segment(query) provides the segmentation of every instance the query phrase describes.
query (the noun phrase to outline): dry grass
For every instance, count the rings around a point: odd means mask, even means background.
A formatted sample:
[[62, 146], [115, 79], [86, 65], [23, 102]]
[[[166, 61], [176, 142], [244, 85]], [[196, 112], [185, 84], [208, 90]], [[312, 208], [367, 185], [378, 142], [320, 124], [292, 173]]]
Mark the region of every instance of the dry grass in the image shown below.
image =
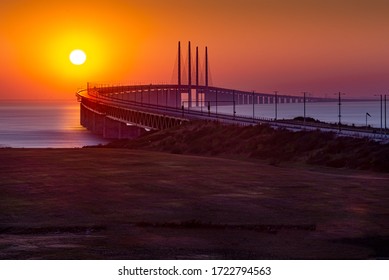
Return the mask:
[[388, 176], [375, 173], [323, 168], [277, 167], [269, 165], [265, 162], [182, 155], [124, 149], [0, 149], [0, 258], [7, 259], [247, 259], [357, 259], [389, 257], [387, 237], [389, 233], [389, 201]]

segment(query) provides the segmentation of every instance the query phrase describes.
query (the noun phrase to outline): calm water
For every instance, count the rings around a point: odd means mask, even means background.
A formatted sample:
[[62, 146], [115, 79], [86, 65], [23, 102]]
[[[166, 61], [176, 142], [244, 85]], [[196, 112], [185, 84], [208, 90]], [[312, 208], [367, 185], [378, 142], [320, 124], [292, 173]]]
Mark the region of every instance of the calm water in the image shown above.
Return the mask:
[[[366, 101], [362, 102], [342, 102], [341, 107], [341, 122], [345, 124], [361, 126], [366, 126], [366, 113], [369, 113], [371, 117], [367, 118], [368, 125], [375, 127], [380, 128], [381, 124], [381, 116], [380, 101]], [[338, 123], [338, 109], [339, 107], [337, 102], [324, 102], [320, 103], [306, 103], [306, 117], [311, 117], [325, 122], [334, 123]], [[304, 107], [303, 103], [285, 103], [283, 104], [278, 104], [277, 115], [278, 119], [291, 119], [295, 117], [304, 115]], [[256, 117], [275, 118], [275, 104], [255, 104], [254, 111]], [[240, 105], [236, 107], [236, 114], [251, 116], [253, 115], [253, 105]], [[218, 112], [231, 114], [233, 110], [231, 106], [222, 106], [218, 107]], [[383, 127], [385, 127], [384, 112], [384, 105], [383, 103], [382, 122]], [[389, 122], [387, 120], [387, 126], [389, 126]], [[214, 107], [211, 111], [215, 111]]]
[[41, 148], [45, 147], [62, 148], [67, 148], [80, 147], [88, 145], [94, 145], [107, 142], [105, 140], [91, 133], [80, 125], [79, 116], [79, 103], [75, 100], [71, 101], [0, 101], [0, 147], [32, 147]]

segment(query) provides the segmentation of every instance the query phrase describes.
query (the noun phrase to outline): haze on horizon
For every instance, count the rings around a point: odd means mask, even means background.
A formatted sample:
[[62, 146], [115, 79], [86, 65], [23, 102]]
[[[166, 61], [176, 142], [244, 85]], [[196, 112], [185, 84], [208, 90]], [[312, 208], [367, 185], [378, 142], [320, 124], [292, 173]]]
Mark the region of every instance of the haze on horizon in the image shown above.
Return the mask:
[[[6, 0], [0, 2], [0, 83], [0, 99], [19, 99], [74, 98], [75, 90], [86, 86], [86, 82], [107, 83], [143, 83], [172, 82], [176, 55], [177, 41], [181, 41], [185, 53], [186, 42], [190, 40], [193, 46], [199, 46], [201, 57], [204, 47], [208, 45], [213, 85], [231, 88], [261, 92], [270, 92], [277, 90], [282, 93], [298, 95], [305, 90], [317, 96], [329, 95], [339, 91], [346, 92], [348, 97], [371, 97], [375, 94], [388, 93], [389, 53], [389, 2], [381, 0], [364, 0], [360, 1], [340, 0], [318, 1], [294, 0], [190, 1], [169, 0], [165, 1], [144, 0], [140, 1], [113, 0], [109, 1], [91, 1], [61, 0], [49, 2], [45, 0]], [[70, 51], [83, 48], [88, 58], [84, 65], [73, 65], [68, 59]]]

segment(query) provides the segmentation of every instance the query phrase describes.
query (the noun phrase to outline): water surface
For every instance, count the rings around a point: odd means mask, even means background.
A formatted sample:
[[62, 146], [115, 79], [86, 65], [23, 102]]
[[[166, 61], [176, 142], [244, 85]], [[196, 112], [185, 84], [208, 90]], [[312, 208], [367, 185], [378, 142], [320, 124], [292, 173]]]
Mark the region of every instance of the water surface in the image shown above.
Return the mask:
[[[366, 113], [368, 113], [367, 120], [367, 124], [373, 127], [381, 128], [381, 118], [382, 120], [382, 127], [385, 127], [385, 112], [384, 103], [382, 106], [382, 116], [381, 113], [380, 101], [362, 101], [358, 102], [348, 101], [341, 103], [341, 123], [351, 125], [362, 126], [366, 126]], [[317, 102], [313, 103], [306, 103], [306, 117], [310, 117], [322, 121], [330, 123], [338, 123], [339, 119], [339, 107], [338, 102]], [[279, 103], [277, 106], [277, 119], [292, 119], [299, 116], [304, 116], [304, 103]], [[254, 104], [254, 116], [275, 119], [275, 104]], [[237, 105], [235, 109], [237, 115], [253, 116], [253, 105]], [[233, 110], [233, 106], [229, 105], [230, 106], [218, 106], [218, 112], [223, 113], [232, 114]], [[213, 106], [211, 110], [215, 113], [216, 107]], [[205, 107], [203, 110], [207, 110]], [[387, 121], [387, 127], [389, 124]]]
[[65, 148], [82, 147], [88, 145], [96, 145], [107, 141], [98, 136], [91, 133], [80, 125], [79, 114], [79, 103], [75, 100], [63, 100], [49, 101], [41, 100], [37, 101], [25, 100], [6, 101], [0, 100], [0, 147], [5, 147], [44, 148], [48, 147], [53, 148]]

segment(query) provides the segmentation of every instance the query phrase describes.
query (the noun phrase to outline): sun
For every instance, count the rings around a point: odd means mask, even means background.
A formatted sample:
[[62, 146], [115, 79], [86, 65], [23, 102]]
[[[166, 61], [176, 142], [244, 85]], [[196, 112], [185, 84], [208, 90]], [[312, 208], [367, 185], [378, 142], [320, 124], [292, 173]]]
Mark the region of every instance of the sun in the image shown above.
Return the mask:
[[86, 56], [85, 52], [79, 49], [75, 49], [77, 50], [74, 50], [70, 53], [69, 58], [72, 64], [73, 63], [75, 65], [80, 65], [84, 64], [86, 60]]

